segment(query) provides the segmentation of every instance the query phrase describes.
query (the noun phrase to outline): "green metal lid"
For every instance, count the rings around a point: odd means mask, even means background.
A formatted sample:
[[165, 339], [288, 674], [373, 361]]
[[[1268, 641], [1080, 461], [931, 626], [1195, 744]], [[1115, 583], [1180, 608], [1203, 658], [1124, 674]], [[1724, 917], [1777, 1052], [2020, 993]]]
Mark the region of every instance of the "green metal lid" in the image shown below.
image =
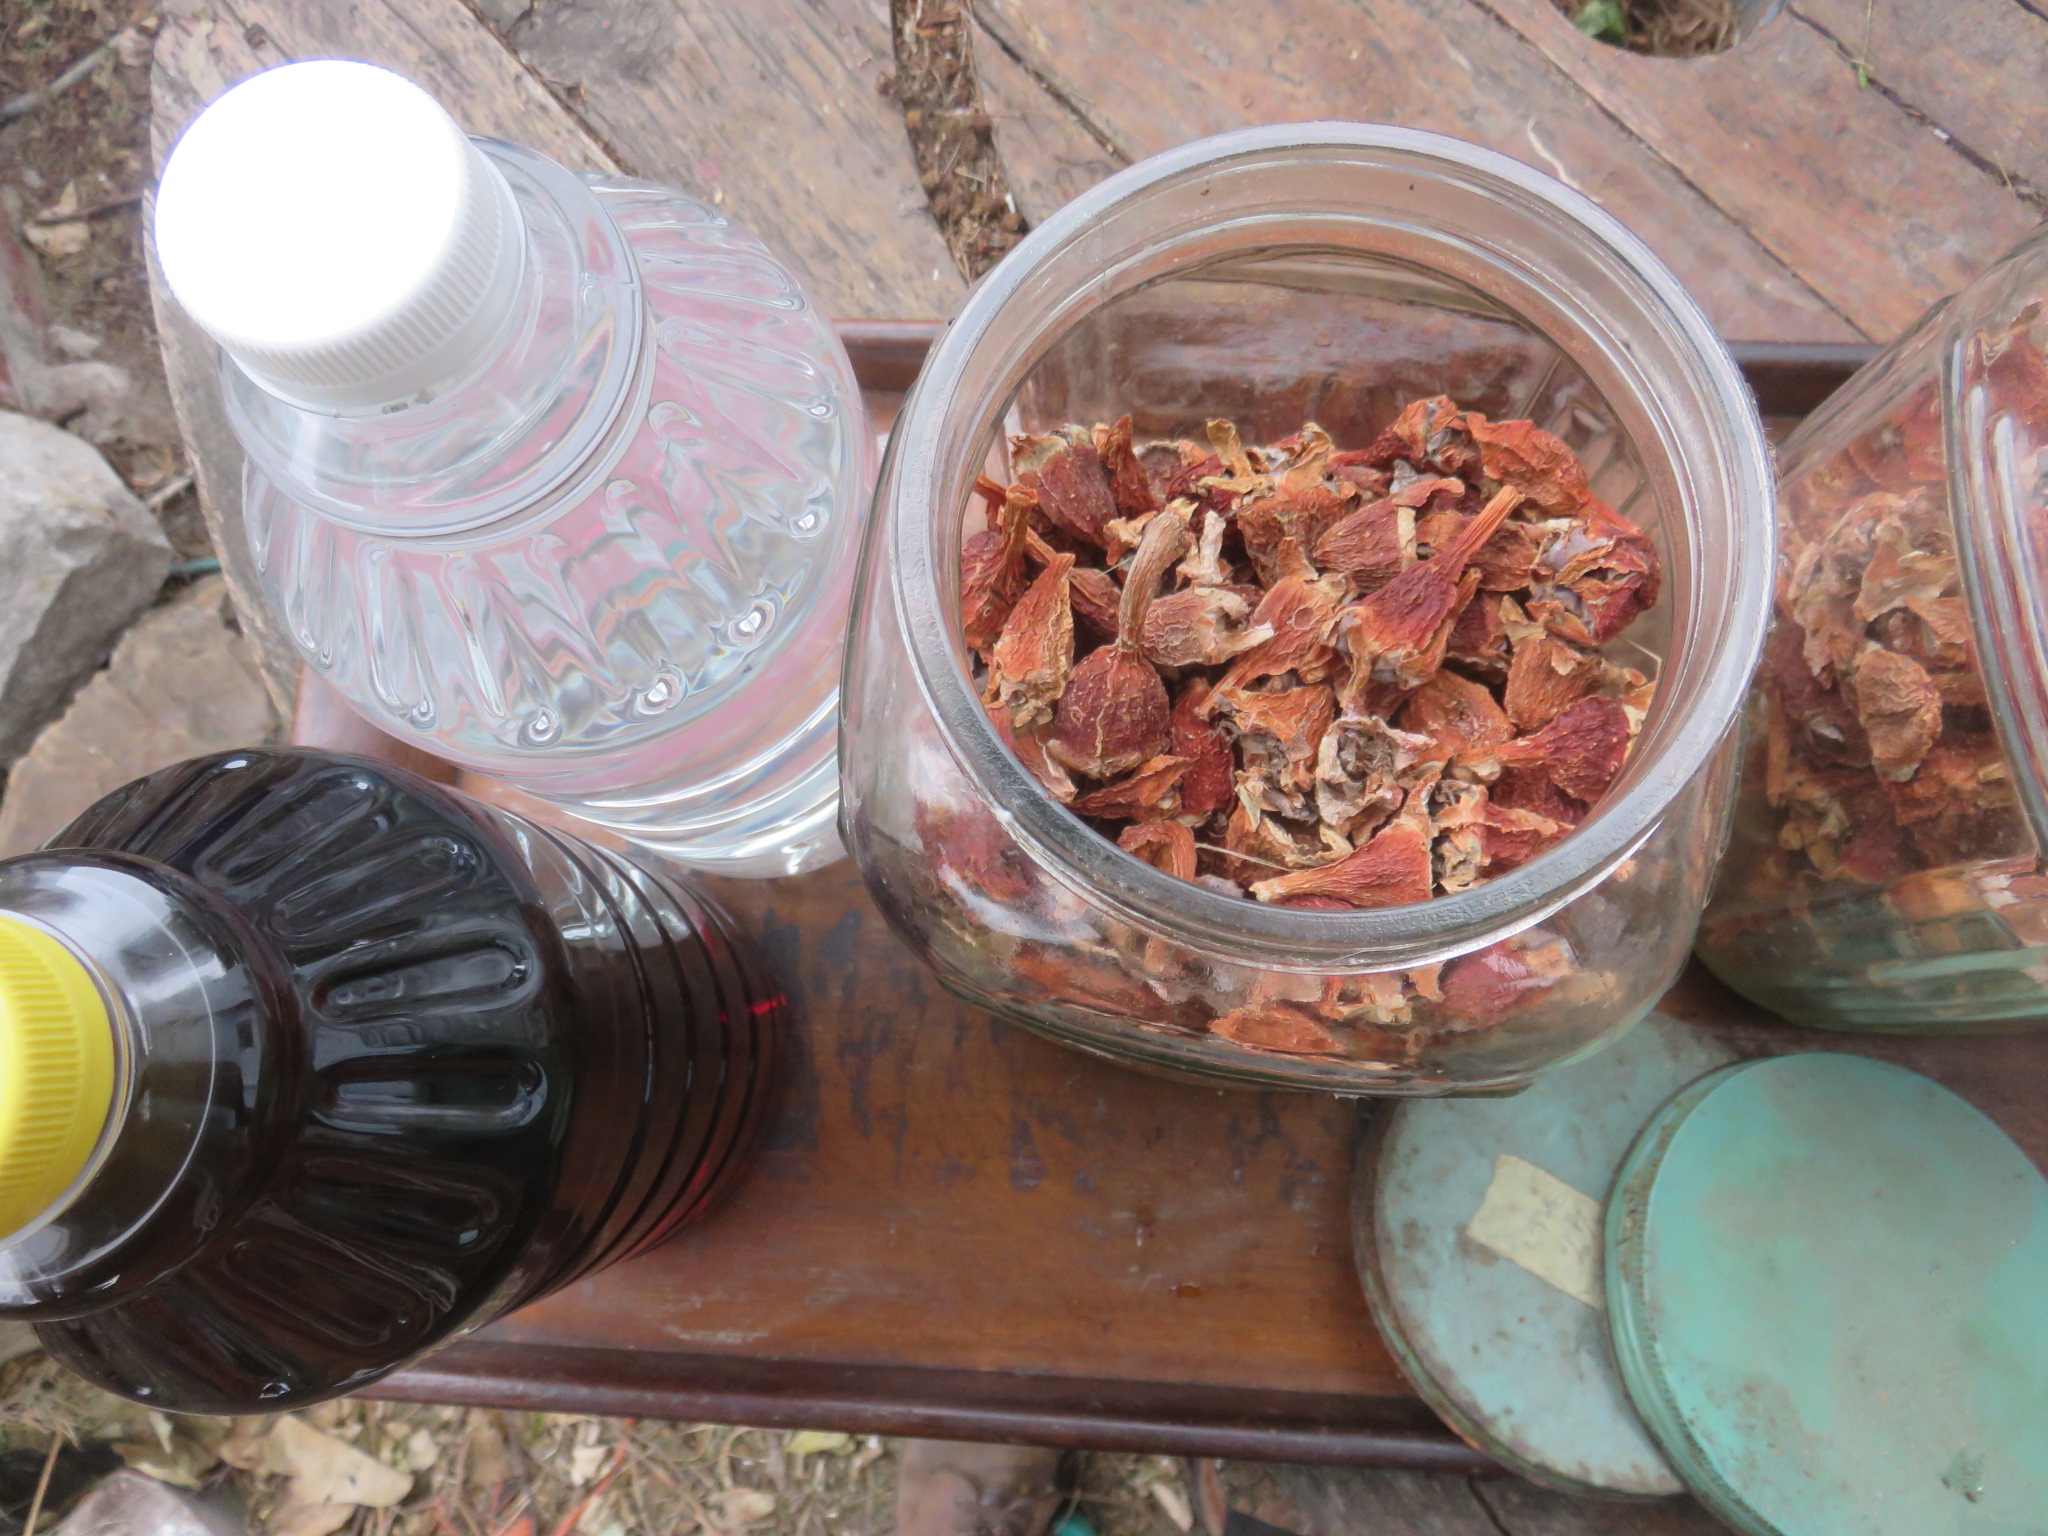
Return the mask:
[[1725, 1047], [1684, 1025], [1654, 1015], [1589, 1058], [1548, 1075], [1515, 1097], [1410, 1100], [1384, 1115], [1363, 1142], [1354, 1187], [1354, 1251], [1375, 1319], [1416, 1389], [1469, 1441], [1532, 1479], [1567, 1491], [1647, 1496], [1682, 1492], [1682, 1485], [1634, 1414], [1615, 1366], [1602, 1306], [1602, 1207], [1621, 1160], [1645, 1121], [1677, 1090], [1732, 1059]]
[[1816, 1053], [1740, 1063], [1687, 1088], [1657, 1115], [1628, 1155], [1607, 1210], [1607, 1292], [1617, 1354], [1633, 1400], [1682, 1477], [1721, 1518], [1748, 1536], [2034, 1536], [2048, 1531], [2048, 1182], [1994, 1123], [1955, 1095], [1908, 1070], [1859, 1057]]

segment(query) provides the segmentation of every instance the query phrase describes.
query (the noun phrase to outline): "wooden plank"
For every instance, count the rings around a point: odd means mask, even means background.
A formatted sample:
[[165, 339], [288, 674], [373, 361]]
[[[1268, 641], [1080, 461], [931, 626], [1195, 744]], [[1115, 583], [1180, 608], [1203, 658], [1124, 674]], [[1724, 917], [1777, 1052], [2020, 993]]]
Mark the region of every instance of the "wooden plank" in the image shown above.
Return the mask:
[[1005, 1373], [789, 1361], [665, 1350], [599, 1350], [500, 1342], [490, 1330], [438, 1352], [376, 1386], [370, 1395], [403, 1400], [677, 1420], [1151, 1452], [1471, 1472], [1498, 1472], [1497, 1465], [1457, 1439], [1420, 1402], [1196, 1386], [1183, 1382], [1126, 1383], [1085, 1376]]
[[[1066, 1375], [1083, 1366], [1094, 1377], [1376, 1397], [1405, 1396], [1407, 1389], [1372, 1325], [1352, 1270], [1346, 1197], [1354, 1104], [1322, 1096], [1223, 1090], [1155, 1079], [1059, 1047], [953, 1000], [892, 936], [849, 861], [797, 880], [714, 882], [712, 889], [765, 945], [799, 1012], [790, 1077], [760, 1167], [734, 1204], [684, 1241], [544, 1300], [494, 1329], [495, 1338], [548, 1345], [744, 1354], [774, 1359]], [[490, 781], [464, 774], [463, 790], [551, 821], [555, 813]]]
[[159, 168], [175, 137], [206, 102], [249, 73], [289, 61], [335, 57], [360, 59], [396, 70], [434, 94], [470, 132], [514, 140], [580, 170], [617, 170], [607, 149], [552, 95], [530, 69], [460, 0], [354, 0], [344, 5], [312, 0], [188, 0], [166, 17], [157, 42], [153, 80], [152, 140]]
[[1816, 29], [1788, 11], [1723, 55], [1681, 60], [1652, 58], [1607, 47], [1579, 33], [1549, 0], [1484, 0], [1488, 8], [1567, 75], [1867, 335], [1884, 340], [1911, 324], [1928, 306], [1961, 286], [2034, 226], [2038, 217], [1998, 176], [1973, 163], [1878, 90], [1859, 88], [1854, 69]]
[[2010, 177], [2036, 212], [2045, 211], [2041, 194], [2048, 188], [2048, 16], [2015, 0], [1943, 0], [1939, 5], [1853, 0], [1797, 0], [1790, 13], [1823, 35], [1840, 57], [1863, 62], [1874, 89], [1893, 97], [1953, 137], [1960, 150], [1987, 163], [1995, 173]]
[[[1405, 0], [1400, 4], [1363, 6], [1343, 0], [1297, 0], [1283, 10], [1219, 0], [1186, 0], [1164, 26], [1155, 11], [1072, 0], [983, 0], [977, 10], [986, 24], [1091, 134], [1137, 156], [1236, 126], [1332, 117], [1366, 119], [1430, 129], [1477, 141], [1562, 177], [1634, 228], [1678, 273], [1724, 336], [1800, 343], [1855, 340], [1861, 333], [1752, 235], [1616, 122], [1579, 88], [1472, 0]], [[1029, 207], [1058, 199], [1060, 190], [1010, 167]], [[1013, 94], [999, 108], [1020, 112]]]
[[976, 18], [971, 32], [974, 63], [984, 109], [989, 113], [996, 144], [1020, 212], [1034, 226], [1075, 196], [1130, 162], [1128, 154], [1099, 140], [1073, 110], [1060, 101]]
[[713, 200], [745, 223], [798, 272], [820, 304], [836, 317], [879, 318], [952, 315], [966, 288], [930, 217], [900, 117], [876, 86], [894, 67], [884, 0], [650, 0], [641, 5], [539, 7], [511, 33], [516, 46], [544, 75], [570, 89], [591, 121], [640, 174]]

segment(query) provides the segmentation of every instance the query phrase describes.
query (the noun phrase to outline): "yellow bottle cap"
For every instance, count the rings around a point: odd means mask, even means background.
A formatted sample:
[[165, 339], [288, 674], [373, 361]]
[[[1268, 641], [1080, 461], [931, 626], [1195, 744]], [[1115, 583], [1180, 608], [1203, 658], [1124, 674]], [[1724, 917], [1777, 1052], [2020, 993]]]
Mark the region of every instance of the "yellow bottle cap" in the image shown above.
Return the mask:
[[115, 1077], [114, 1024], [102, 995], [82, 962], [64, 945], [29, 923], [0, 915], [0, 1239], [10, 1236], [42, 1215], [72, 1186], [90, 1159], [111, 1115]]

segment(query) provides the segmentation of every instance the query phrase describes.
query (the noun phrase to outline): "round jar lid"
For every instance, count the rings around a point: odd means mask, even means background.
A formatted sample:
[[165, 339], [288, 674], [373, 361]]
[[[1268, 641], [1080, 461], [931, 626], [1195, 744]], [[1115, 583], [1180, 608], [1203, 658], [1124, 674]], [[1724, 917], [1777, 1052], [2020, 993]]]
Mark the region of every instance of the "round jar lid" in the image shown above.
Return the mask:
[[1532, 1479], [1566, 1491], [1642, 1495], [1676, 1494], [1684, 1490], [1631, 1408], [1614, 1363], [1602, 1300], [1601, 1212], [1617, 1167], [1644, 1123], [1675, 1091], [1733, 1059], [1713, 1038], [1655, 1014], [1586, 1060], [1548, 1075], [1514, 1097], [1411, 1100], [1385, 1114], [1363, 1142], [1354, 1187], [1354, 1250], [1376, 1321], [1416, 1388], [1466, 1439]]
[[1617, 1353], [1634, 1402], [1687, 1484], [1724, 1520], [1749, 1536], [2040, 1531], [2048, 1500], [2048, 1183], [2003, 1131], [1966, 1102], [1912, 1071], [1859, 1057], [1813, 1053], [1742, 1063], [1691, 1086], [1656, 1115], [1625, 1161], [1607, 1214], [1607, 1290]]

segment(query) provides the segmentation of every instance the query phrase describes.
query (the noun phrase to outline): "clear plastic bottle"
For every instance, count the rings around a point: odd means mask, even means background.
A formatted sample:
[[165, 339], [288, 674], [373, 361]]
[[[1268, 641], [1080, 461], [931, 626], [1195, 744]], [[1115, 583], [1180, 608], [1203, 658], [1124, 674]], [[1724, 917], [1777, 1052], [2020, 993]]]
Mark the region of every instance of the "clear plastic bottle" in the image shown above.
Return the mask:
[[381, 764], [302, 751], [244, 751], [186, 762], [116, 790], [36, 853], [0, 862], [0, 1315], [31, 1321], [54, 1356], [104, 1387], [173, 1412], [244, 1413], [291, 1408], [363, 1386], [490, 1319], [666, 1239], [708, 1209], [745, 1167], [771, 1090], [783, 998], [722, 912], [688, 886]]
[[736, 875], [792, 873], [836, 858], [838, 677], [855, 560], [874, 471], [875, 443], [843, 346], [791, 273], [754, 237], [711, 206], [648, 183], [574, 174], [539, 154], [469, 137], [421, 90], [370, 65], [327, 61], [288, 66], [245, 80], [202, 113], [171, 156], [157, 200], [158, 251], [173, 293], [222, 346], [226, 407], [246, 453], [244, 518], [267, 598], [303, 656], [377, 726], [687, 863]]

